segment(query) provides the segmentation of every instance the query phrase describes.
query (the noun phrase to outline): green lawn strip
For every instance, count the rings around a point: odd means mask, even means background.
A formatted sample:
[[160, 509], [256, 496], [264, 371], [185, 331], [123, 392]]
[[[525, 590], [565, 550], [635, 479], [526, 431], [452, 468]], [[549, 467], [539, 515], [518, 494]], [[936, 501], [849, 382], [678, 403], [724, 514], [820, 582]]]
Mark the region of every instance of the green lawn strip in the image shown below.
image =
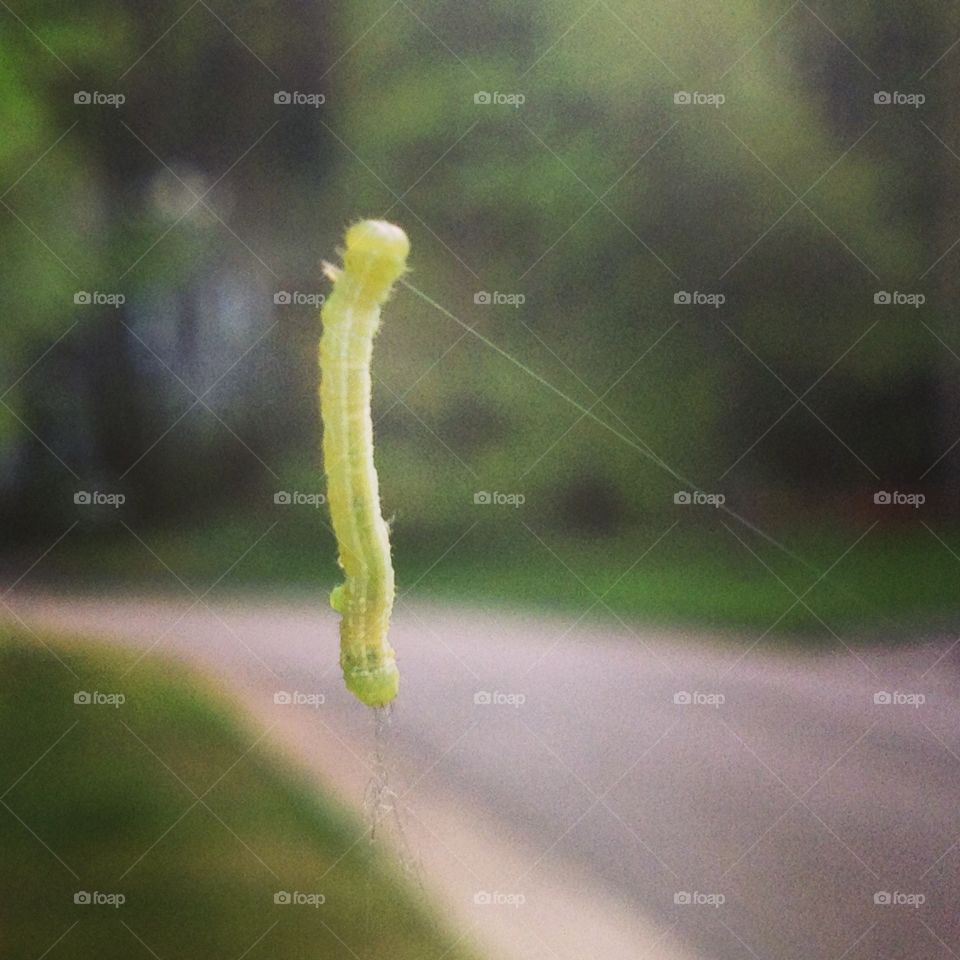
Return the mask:
[[[462, 531], [421, 538], [398, 538], [395, 551], [399, 590], [415, 585], [414, 597], [491, 606], [579, 612], [601, 597], [593, 612], [597, 617], [616, 616], [644, 623], [724, 630], [768, 631], [773, 639], [793, 636], [830, 638], [829, 630], [862, 629], [894, 639], [919, 625], [947, 624], [956, 614], [954, 582], [960, 563], [943, 544], [960, 553], [960, 533], [942, 530], [940, 543], [924, 529], [873, 530], [846, 553], [864, 530], [802, 529], [779, 535], [783, 543], [812, 564], [808, 569], [753, 535], [737, 529], [743, 544], [725, 529], [675, 529], [653, 545], [670, 524], [666, 520], [616, 536], [571, 538], [537, 531], [540, 540], [511, 516], [500, 525], [484, 523], [456, 542]], [[230, 569], [215, 591], [268, 589], [323, 597], [339, 579], [332, 537], [309, 522], [281, 522], [245, 554], [265, 529], [241, 519], [210, 531], [171, 531], [144, 535], [155, 556], [131, 538], [65, 545], [43, 563], [43, 572], [55, 585], [67, 579], [72, 589], [109, 585], [170, 592], [182, 589], [170, 569], [200, 593]]]
[[[35, 639], [16, 628], [6, 628], [0, 646], [0, 792], [7, 790], [0, 811], [2, 954], [14, 958], [39, 958], [73, 923], [77, 923], [45, 957], [150, 958], [189, 960], [283, 958], [462, 960], [472, 955], [456, 944], [422, 900], [362, 838], [363, 825], [329, 802], [272, 755], [261, 734], [206, 684], [181, 666], [148, 658], [134, 665], [134, 657], [79, 640], [45, 639], [66, 667]], [[123, 705], [74, 703], [76, 692], [124, 695]], [[125, 897], [123, 905], [74, 903], [78, 892]], [[274, 902], [278, 892], [323, 896], [321, 905]]]

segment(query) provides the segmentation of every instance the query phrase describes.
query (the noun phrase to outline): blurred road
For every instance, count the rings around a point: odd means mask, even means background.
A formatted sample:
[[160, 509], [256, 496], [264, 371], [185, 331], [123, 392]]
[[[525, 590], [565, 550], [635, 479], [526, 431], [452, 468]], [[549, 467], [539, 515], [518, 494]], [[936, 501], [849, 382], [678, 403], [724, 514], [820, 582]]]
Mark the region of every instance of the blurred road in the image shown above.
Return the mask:
[[[570, 619], [400, 604], [392, 633], [404, 680], [388, 737], [402, 815], [422, 822], [424, 810], [451, 810], [475, 829], [474, 853], [487, 843], [513, 850], [512, 862], [475, 862], [438, 819], [424, 828], [454, 851], [447, 869], [447, 894], [475, 913], [481, 926], [509, 912], [530, 922], [545, 891], [557, 884], [555, 912], [573, 915], [579, 886], [590, 907], [644, 920], [641, 934], [665, 930], [667, 940], [634, 956], [678, 957], [673, 939], [706, 960], [875, 960], [879, 957], [940, 960], [960, 954], [960, 673], [950, 637], [894, 651], [834, 643], [817, 655], [750, 649], [751, 636], [733, 641]], [[373, 739], [370, 713], [344, 693], [338, 673], [335, 618], [321, 602], [171, 600], [20, 594], [13, 605], [26, 623], [89, 633], [196, 661], [240, 689], [258, 717], [327, 744], [326, 761], [350, 769], [358, 784], [368, 779]], [[605, 956], [598, 918], [594, 943], [569, 954], [567, 938], [541, 928], [535, 957]], [[281, 690], [296, 700], [322, 693], [321, 707], [273, 702]], [[492, 902], [473, 903], [481, 889]]]

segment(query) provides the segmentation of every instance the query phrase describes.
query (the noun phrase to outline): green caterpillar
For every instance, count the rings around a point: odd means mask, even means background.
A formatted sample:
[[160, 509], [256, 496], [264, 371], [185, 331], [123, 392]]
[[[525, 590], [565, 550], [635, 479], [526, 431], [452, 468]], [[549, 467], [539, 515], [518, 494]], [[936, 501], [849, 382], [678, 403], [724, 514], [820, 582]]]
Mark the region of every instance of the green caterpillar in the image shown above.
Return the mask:
[[378, 480], [373, 457], [373, 429], [370, 407], [372, 346], [380, 321], [380, 308], [405, 270], [410, 241], [402, 229], [385, 221], [365, 220], [351, 226], [346, 233], [343, 269], [324, 263], [325, 273], [335, 284], [322, 309], [323, 332], [320, 343], [320, 409], [323, 428], [323, 453], [329, 508], [345, 582], [331, 592], [330, 604], [340, 615], [340, 661], [347, 688], [365, 704], [376, 707], [387, 705], [396, 695], [400, 681], [394, 652], [387, 639], [395, 591], [388, 527], [381, 514]]

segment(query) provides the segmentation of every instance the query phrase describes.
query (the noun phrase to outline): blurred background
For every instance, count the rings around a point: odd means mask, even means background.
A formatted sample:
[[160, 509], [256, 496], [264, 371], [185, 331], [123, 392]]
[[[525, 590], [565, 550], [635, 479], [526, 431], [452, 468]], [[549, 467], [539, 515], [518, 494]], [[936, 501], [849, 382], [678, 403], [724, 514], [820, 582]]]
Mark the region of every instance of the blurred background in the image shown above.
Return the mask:
[[[950, 615], [953, 572], [945, 545], [955, 520], [960, 462], [957, 361], [952, 326], [957, 177], [954, 57], [946, 54], [953, 16], [934, 4], [905, 21], [897, 4], [873, 3], [826, 18], [814, 7], [745, 2], [674, 7], [604, 4], [361, 5], [339, 4], [92, 4], [70, 16], [55, 2], [7, 12], [4, 34], [3, 277], [9, 320], [3, 325], [0, 483], [5, 552], [30, 560], [71, 528], [37, 573], [166, 578], [128, 525], [185, 579], [217, 577], [271, 522], [278, 525], [231, 573], [232, 579], [309, 584], [335, 576], [323, 510], [274, 504], [276, 491], [323, 494], [316, 401], [320, 259], [334, 258], [346, 224], [364, 215], [395, 218], [413, 238], [412, 283], [630, 439], [622, 442], [405, 289], [395, 299], [377, 345], [374, 405], [385, 511], [392, 517], [401, 579], [412, 585], [446, 547], [458, 543], [423, 589], [553, 604], [553, 549], [589, 583], [607, 584], [674, 519], [654, 569], [645, 564], [607, 598], [615, 607], [651, 617], [764, 625], [780, 611], [777, 583], [720, 524], [747, 529], [715, 509], [675, 509], [679, 473], [819, 569], [875, 522], [877, 526], [821, 590], [828, 610], [847, 621]], [[787, 582], [799, 587], [812, 571], [760, 538], [753, 545]], [[474, 507], [476, 491], [522, 494], [523, 507]], [[125, 504], [77, 510], [76, 491], [122, 494]], [[923, 508], [874, 505], [878, 491], [924, 495]], [[819, 628], [799, 609], [783, 625]], [[875, 103], [879, 92], [924, 102]]]
[[415, 601], [561, 618], [585, 615], [667, 632], [666, 659], [690, 637], [709, 637], [729, 652], [936, 649], [924, 665], [951, 666], [960, 555], [960, 345], [956, 324], [960, 206], [960, 15], [946, 5], [745, 0], [667, 5], [639, 0], [501, 2], [149, 0], [1, 2], [0, 274], [7, 319], [0, 327], [0, 561], [14, 636], [17, 595], [153, 596], [315, 598], [319, 610], [338, 573], [326, 514], [316, 398], [323, 259], [336, 260], [345, 227], [360, 217], [384, 217], [402, 225], [412, 239], [411, 284], [396, 291], [375, 346], [373, 407], [383, 510], [391, 520], [400, 594]]

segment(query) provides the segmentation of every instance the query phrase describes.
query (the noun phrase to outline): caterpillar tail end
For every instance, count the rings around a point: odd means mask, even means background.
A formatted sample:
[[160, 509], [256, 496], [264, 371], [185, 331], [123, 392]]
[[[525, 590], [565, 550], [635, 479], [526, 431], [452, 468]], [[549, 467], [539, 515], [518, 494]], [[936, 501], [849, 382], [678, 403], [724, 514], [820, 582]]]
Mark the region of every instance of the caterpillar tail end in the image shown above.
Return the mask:
[[372, 669], [342, 664], [346, 688], [365, 705], [373, 707], [382, 707], [387, 705], [396, 697], [399, 688], [400, 676], [395, 660], [391, 657]]
[[[387, 644], [387, 654], [376, 657], [341, 653], [341, 665], [347, 689], [366, 705], [373, 707], [383, 707], [390, 703], [398, 693], [400, 678], [394, 654], [391, 648]], [[347, 600], [346, 583], [333, 588], [330, 597], [331, 608], [342, 615], [346, 614], [348, 604]]]

